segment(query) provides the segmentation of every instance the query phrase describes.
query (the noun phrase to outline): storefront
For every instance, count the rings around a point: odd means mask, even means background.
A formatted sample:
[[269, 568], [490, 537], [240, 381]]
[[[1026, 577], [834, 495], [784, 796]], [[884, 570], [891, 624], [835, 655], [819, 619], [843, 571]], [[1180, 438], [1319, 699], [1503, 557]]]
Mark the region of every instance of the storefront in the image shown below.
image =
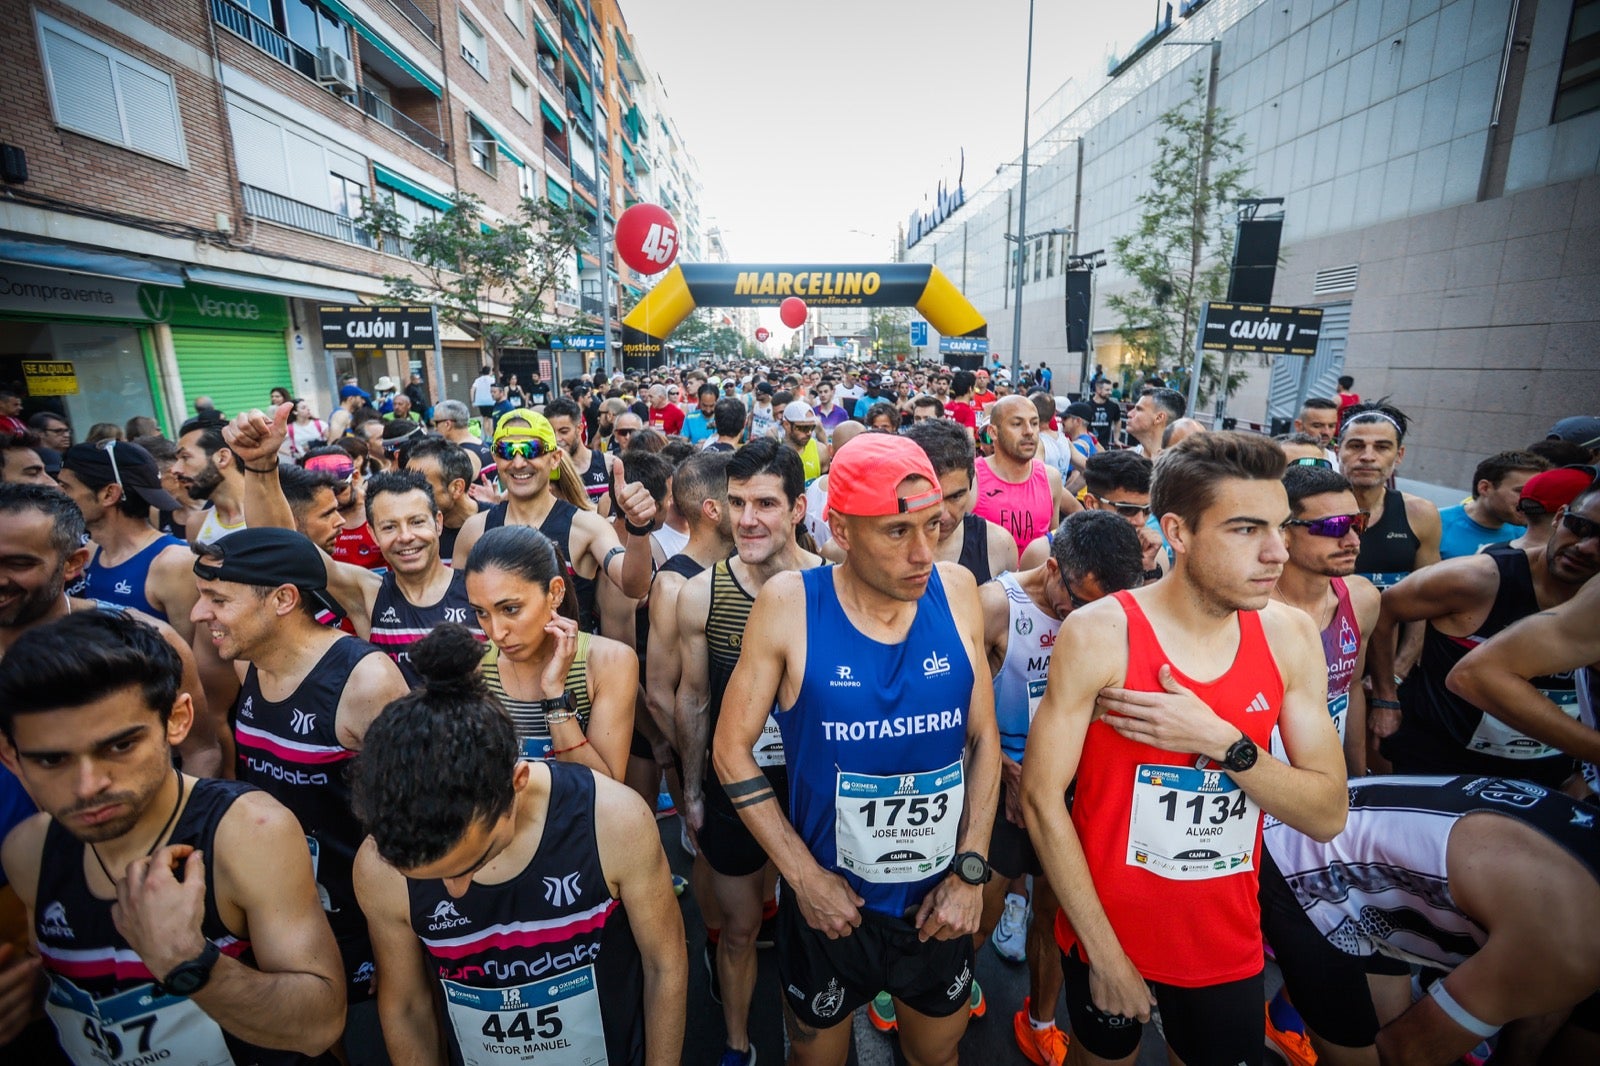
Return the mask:
[[[145, 303], [165, 304], [184, 291], [172, 284], [139, 282], [0, 262], [0, 383], [24, 387], [24, 417], [46, 409], [66, 416], [81, 439], [96, 422], [121, 424], [134, 415], [154, 415], [165, 424], [165, 407], [152, 332], [152, 320]], [[44, 361], [55, 365], [49, 376], [28, 372]], [[182, 275], [170, 275], [181, 285]]]
[[182, 274], [153, 274], [158, 280], [142, 281], [0, 262], [0, 382], [23, 386], [25, 416], [44, 409], [66, 415], [79, 439], [100, 421], [121, 425], [135, 415], [154, 415], [169, 436], [199, 396], [208, 396], [224, 414], [266, 405], [273, 386], [291, 386], [287, 341], [290, 314], [283, 296], [233, 290], [185, 280]]

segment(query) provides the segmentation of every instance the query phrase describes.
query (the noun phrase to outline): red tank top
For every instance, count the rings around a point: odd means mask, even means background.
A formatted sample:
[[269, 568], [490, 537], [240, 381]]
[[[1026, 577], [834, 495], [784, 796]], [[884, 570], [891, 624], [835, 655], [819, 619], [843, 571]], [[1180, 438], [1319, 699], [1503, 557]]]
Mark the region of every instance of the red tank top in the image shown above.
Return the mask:
[[[1144, 978], [1183, 987], [1204, 987], [1254, 976], [1264, 965], [1257, 888], [1262, 814], [1225, 772], [1209, 762], [1197, 770], [1197, 755], [1167, 751], [1126, 739], [1099, 719], [1089, 724], [1076, 779], [1076, 794], [1071, 814], [1099, 898], [1123, 950]], [[1173, 669], [1176, 679], [1265, 750], [1282, 705], [1283, 684], [1257, 612], [1238, 612], [1240, 644], [1229, 670], [1212, 682], [1200, 683]], [[1148, 620], [1129, 592], [1115, 594], [1127, 615], [1129, 655], [1125, 688], [1160, 692], [1159, 667], [1169, 662]], [[1063, 909], [1056, 918], [1056, 939], [1065, 952], [1077, 942]]]
[[980, 459], [976, 464], [976, 486], [977, 500], [974, 513], [1003, 527], [1016, 540], [1019, 556], [1039, 536], [1048, 532], [1054, 527], [1055, 509], [1054, 495], [1050, 478], [1052, 469], [1038, 459], [1034, 460], [1028, 479], [1020, 484], [1001, 479], [986, 461]]

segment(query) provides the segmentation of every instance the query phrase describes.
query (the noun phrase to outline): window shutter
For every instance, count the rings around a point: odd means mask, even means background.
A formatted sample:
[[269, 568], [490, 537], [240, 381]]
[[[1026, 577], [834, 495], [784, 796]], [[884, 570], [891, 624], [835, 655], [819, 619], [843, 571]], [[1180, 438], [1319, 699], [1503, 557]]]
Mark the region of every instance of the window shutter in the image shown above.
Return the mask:
[[107, 56], [46, 28], [43, 37], [52, 80], [59, 125], [119, 145], [125, 144], [110, 60]]
[[121, 98], [129, 145], [153, 155], [182, 163], [186, 161], [174, 91], [170, 78], [157, 78], [144, 70], [119, 60], [114, 67]]
[[235, 152], [242, 182], [286, 196], [290, 194], [290, 189], [283, 146], [283, 133], [281, 127], [253, 113], [236, 106], [230, 106], [229, 116], [234, 138]]

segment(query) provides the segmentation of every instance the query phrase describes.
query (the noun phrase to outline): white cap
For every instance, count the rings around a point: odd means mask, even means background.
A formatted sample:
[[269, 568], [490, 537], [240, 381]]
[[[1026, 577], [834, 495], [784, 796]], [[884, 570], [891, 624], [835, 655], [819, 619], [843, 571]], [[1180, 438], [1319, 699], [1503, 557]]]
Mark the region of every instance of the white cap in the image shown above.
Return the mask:
[[1055, 408], [1057, 415], [1065, 415], [1071, 402], [1065, 396], [1056, 396], [1054, 399]]
[[815, 424], [818, 420], [817, 415], [809, 405], [802, 401], [796, 400], [789, 403], [784, 409], [782, 413], [783, 420], [791, 424]]
[[396, 391], [397, 387], [395, 381], [389, 375], [383, 375], [377, 381], [375, 387], [378, 391]]

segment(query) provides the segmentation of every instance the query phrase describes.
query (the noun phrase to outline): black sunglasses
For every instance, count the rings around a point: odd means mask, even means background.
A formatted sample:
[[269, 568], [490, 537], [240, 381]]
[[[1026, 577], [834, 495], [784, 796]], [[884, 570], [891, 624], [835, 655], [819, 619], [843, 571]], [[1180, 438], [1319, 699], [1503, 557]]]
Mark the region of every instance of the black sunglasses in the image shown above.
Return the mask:
[[1561, 524], [1581, 542], [1593, 538], [1600, 538], [1600, 523], [1569, 512], [1561, 515]]
[[1295, 519], [1288, 520], [1285, 525], [1305, 528], [1310, 535], [1337, 539], [1342, 538], [1353, 529], [1359, 535], [1366, 531], [1369, 516], [1367, 512], [1357, 512], [1352, 514], [1329, 516], [1313, 520]]

